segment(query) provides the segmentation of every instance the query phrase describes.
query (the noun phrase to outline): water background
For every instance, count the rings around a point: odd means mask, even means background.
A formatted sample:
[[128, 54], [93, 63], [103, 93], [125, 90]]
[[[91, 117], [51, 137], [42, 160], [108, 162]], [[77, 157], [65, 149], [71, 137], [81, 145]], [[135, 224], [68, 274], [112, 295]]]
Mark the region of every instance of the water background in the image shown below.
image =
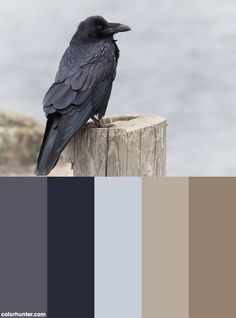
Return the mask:
[[99, 1], [51, 0], [0, 0], [0, 72], [1, 76], [0, 95], [0, 107], [32, 115], [41, 121], [45, 121], [42, 109], [42, 100], [47, 89], [54, 79], [59, 61], [79, 22], [87, 16], [95, 14], [103, 15], [108, 21], [125, 23], [132, 27], [132, 32], [116, 35], [121, 53], [117, 76], [108, 108], [107, 114], [123, 114], [127, 113], [158, 114], [168, 119], [168, 137], [167, 170], [168, 175], [182, 176], [195, 175], [236, 175], [236, 18], [236, 2], [232, 0], [148, 0], [144, 1], [106, 0]]

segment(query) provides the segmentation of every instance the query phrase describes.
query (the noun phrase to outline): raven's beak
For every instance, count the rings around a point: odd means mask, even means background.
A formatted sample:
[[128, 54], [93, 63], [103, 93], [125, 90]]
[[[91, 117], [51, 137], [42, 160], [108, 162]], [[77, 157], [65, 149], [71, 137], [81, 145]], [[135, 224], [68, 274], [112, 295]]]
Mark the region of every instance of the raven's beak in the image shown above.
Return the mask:
[[107, 27], [104, 31], [105, 33], [110, 34], [114, 34], [120, 32], [124, 32], [129, 31], [132, 29], [129, 26], [118, 23], [108, 23]]

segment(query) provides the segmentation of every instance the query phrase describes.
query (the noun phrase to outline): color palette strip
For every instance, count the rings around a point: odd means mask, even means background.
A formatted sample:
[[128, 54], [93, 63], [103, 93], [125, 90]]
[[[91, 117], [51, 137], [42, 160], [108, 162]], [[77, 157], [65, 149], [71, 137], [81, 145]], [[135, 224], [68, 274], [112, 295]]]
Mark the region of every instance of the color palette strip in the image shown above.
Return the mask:
[[236, 178], [131, 178], [0, 178], [0, 316], [11, 317], [15, 313], [31, 313], [35, 316], [54, 318], [68, 317], [107, 318], [138, 318], [161, 317], [165, 318], [226, 317], [236, 317], [235, 300], [236, 278], [235, 272], [236, 264], [235, 244], [236, 240]]

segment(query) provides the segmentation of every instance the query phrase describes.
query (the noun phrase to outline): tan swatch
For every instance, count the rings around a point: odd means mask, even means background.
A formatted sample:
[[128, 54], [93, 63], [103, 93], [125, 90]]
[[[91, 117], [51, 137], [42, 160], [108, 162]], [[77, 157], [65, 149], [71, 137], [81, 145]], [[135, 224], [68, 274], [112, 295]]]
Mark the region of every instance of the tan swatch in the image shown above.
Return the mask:
[[143, 178], [142, 211], [142, 281], [142, 318], [188, 318], [189, 310], [189, 210], [189, 203], [188, 199], [189, 195], [189, 185], [188, 178]]

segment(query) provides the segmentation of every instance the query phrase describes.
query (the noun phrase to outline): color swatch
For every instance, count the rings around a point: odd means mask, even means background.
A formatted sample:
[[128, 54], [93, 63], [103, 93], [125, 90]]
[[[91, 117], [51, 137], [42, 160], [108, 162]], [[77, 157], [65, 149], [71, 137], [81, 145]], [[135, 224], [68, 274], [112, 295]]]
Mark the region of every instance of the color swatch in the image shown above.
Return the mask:
[[104, 318], [151, 318], [155, 317], [168, 318], [223, 318], [236, 317], [235, 301], [236, 279], [235, 271], [236, 265], [235, 243], [236, 239], [236, 178], [141, 178], [137, 177], [119, 178], [94, 178], [0, 178], [0, 314], [23, 313], [45, 313], [44, 317], [54, 318], [69, 317]]

